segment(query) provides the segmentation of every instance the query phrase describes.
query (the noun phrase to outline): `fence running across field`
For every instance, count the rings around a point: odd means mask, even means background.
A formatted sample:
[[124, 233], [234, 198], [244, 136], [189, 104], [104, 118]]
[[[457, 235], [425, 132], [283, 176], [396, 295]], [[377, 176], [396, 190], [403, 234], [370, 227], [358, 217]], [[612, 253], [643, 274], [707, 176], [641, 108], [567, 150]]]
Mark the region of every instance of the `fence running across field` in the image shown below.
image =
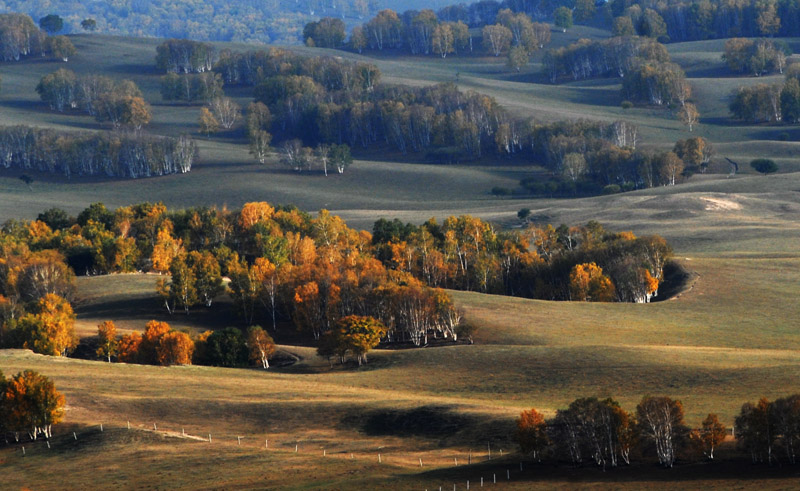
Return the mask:
[[[244, 434], [235, 435], [210, 432], [199, 435], [188, 433], [183, 426], [179, 429], [159, 427], [158, 423], [146, 424], [132, 424], [127, 420], [124, 425], [115, 427], [99, 423], [94, 426], [85, 427], [81, 433], [74, 431], [47, 439], [42, 437], [22, 443], [23, 438], [29, 438], [27, 434], [20, 433], [20, 443], [7, 439], [7, 443], [16, 445], [15, 454], [21, 458], [34, 455], [42, 455], [57, 450], [59, 446], [73, 445], [80, 439], [97, 435], [91, 430], [107, 433], [130, 431], [142, 431], [158, 434], [168, 438], [175, 438], [218, 446], [235, 446], [289, 454], [317, 455], [321, 458], [337, 458], [362, 462], [373, 460], [381, 464], [397, 464], [406, 467], [411, 465], [423, 469], [441, 469], [488, 462], [503, 457], [507, 458], [490, 470], [484, 469], [485, 475], [471, 475], [479, 473], [472, 469], [467, 471], [470, 475], [459, 483], [452, 483], [452, 490], [478, 488], [509, 481], [525, 470], [522, 462], [512, 464], [508, 460], [508, 452], [492, 448], [490, 443], [483, 447], [481, 453], [456, 453], [449, 457], [424, 458], [412, 453], [387, 453], [379, 448], [372, 452], [346, 450], [341, 448], [329, 449], [316, 442], [291, 439], [280, 440], [266, 436], [259, 436]], [[451, 485], [436, 486], [425, 489], [426, 491], [449, 490]]]

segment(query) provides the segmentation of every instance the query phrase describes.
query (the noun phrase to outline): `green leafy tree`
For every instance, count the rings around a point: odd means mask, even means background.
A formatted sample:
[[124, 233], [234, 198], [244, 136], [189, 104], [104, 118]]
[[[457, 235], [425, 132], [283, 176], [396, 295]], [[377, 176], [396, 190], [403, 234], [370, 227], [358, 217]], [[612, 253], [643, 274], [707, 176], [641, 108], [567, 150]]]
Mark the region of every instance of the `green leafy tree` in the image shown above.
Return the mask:
[[556, 9], [553, 14], [554, 18], [554, 23], [556, 27], [560, 28], [564, 32], [573, 25], [573, 20], [572, 11], [568, 7], [562, 6]]
[[215, 331], [209, 336], [206, 342], [206, 363], [213, 366], [232, 367], [237, 367], [246, 366], [248, 361], [248, 348], [245, 337], [240, 329], [233, 327], [229, 327], [224, 329]]
[[97, 28], [97, 23], [95, 19], [89, 18], [85, 18], [81, 23], [81, 27], [86, 31], [94, 32]]
[[765, 176], [769, 174], [774, 173], [778, 171], [778, 166], [772, 159], [758, 158], [760, 159], [755, 159], [750, 162], [750, 166], [755, 170]]
[[59, 16], [54, 14], [50, 14], [46, 16], [39, 19], [39, 26], [50, 35], [57, 33], [63, 29], [63, 19]]

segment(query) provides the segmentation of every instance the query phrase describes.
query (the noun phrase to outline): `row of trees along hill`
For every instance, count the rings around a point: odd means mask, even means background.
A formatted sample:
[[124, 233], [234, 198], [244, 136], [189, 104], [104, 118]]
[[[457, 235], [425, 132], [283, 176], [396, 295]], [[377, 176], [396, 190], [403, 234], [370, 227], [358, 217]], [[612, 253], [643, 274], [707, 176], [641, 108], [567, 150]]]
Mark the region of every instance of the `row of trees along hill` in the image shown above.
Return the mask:
[[[726, 438], [728, 431], [716, 414], [710, 412], [694, 430], [684, 421], [684, 408], [680, 401], [662, 396], [644, 396], [633, 412], [625, 411], [615, 399], [578, 398], [565, 409], [559, 409], [553, 418], [547, 420], [535, 409], [523, 411], [516, 421], [515, 439], [524, 454], [529, 454], [539, 461], [543, 459], [566, 460], [577, 466], [590, 464], [607, 469], [630, 464], [633, 459], [654, 455], [662, 466], [670, 468], [678, 461], [714, 460], [716, 450]], [[749, 455], [754, 463], [796, 464], [797, 443], [800, 439], [800, 395], [795, 394], [770, 402], [765, 397], [754, 403], [745, 403], [735, 421], [735, 436], [738, 449]]]
[[800, 121], [800, 63], [792, 63], [786, 71], [785, 81], [781, 83], [764, 83], [741, 87], [730, 97], [729, 110], [734, 118], [744, 121], [757, 123], [762, 122], [776, 122], [795, 123]]
[[148, 103], [144, 100], [141, 92], [132, 80], [116, 80], [100, 75], [77, 75], [68, 69], [60, 69], [42, 77], [36, 87], [37, 92], [42, 100], [53, 110], [63, 112], [68, 109], [80, 111], [95, 117], [97, 121], [110, 123], [114, 128], [125, 126], [138, 130], [151, 121], [151, 109]]
[[144, 332], [135, 331], [118, 337], [114, 321], [106, 321], [98, 326], [97, 346], [96, 353], [99, 358], [109, 361], [167, 366], [174, 365], [200, 365], [230, 367], [258, 366], [265, 369], [269, 368], [269, 359], [275, 351], [275, 345], [271, 336], [259, 326], [251, 326], [246, 332], [234, 327], [204, 332], [194, 337], [171, 328], [168, 323], [152, 320], [146, 324]]
[[4, 61], [18, 61], [22, 58], [30, 56], [38, 56], [61, 60], [65, 62], [76, 53], [76, 49], [70, 40], [64, 36], [49, 36], [38, 27], [28, 15], [15, 13], [0, 14], [0, 55]]
[[148, 135], [140, 132], [98, 132], [92, 133], [68, 132], [24, 126], [0, 127], [0, 164], [6, 168], [13, 168], [63, 174], [68, 177], [74, 175], [98, 175], [134, 178], [189, 172], [196, 155], [196, 145], [189, 136], [174, 138]]
[[276, 208], [264, 203], [249, 203], [237, 212], [214, 208], [200, 208], [169, 212], [162, 204], [142, 204], [110, 211], [100, 204], [91, 205], [74, 219], [59, 209], [46, 210], [35, 222], [6, 222], [2, 235], [3, 343], [64, 355], [74, 347], [73, 316], [69, 303], [72, 271], [98, 273], [129, 272], [144, 270], [171, 274], [158, 283], [157, 291], [170, 312], [189, 312], [199, 305], [209, 306], [222, 290], [222, 276], [229, 277], [228, 291], [245, 326], [262, 319], [276, 329], [278, 319], [291, 321], [299, 331], [316, 340], [334, 329], [342, 319], [352, 315], [376, 318], [386, 329], [384, 340], [425, 344], [429, 337], [456, 339], [460, 331], [461, 317], [443, 287], [560, 300], [627, 301], [645, 302], [657, 292], [670, 251], [662, 238], [608, 233], [595, 222], [583, 227], [530, 227], [522, 231], [496, 232], [490, 224], [468, 216], [448, 218], [441, 226], [432, 220], [420, 227], [388, 221], [377, 221], [373, 235], [348, 228], [343, 221], [324, 210], [315, 218], [294, 208]]
[[[463, 92], [450, 83], [421, 88], [380, 84], [380, 72], [374, 65], [348, 62], [326, 57], [302, 58], [281, 49], [245, 53], [224, 53], [214, 70], [220, 73], [227, 84], [253, 85], [256, 103], [248, 108], [248, 128], [254, 155], [265, 155], [262, 149], [275, 139], [288, 164], [299, 169], [292, 154], [297, 144], [287, 147], [280, 143], [300, 138], [302, 146], [313, 147], [321, 143], [365, 148], [380, 145], [388, 145], [402, 152], [418, 152], [439, 163], [478, 158], [486, 154], [529, 159], [550, 164], [555, 175], [562, 175], [564, 154], [578, 153], [588, 160], [588, 153], [599, 145], [588, 146], [585, 141], [606, 142], [612, 151], [622, 152], [625, 147], [636, 149], [638, 132], [635, 126], [625, 122], [605, 123], [569, 122], [546, 124], [512, 119], [491, 97], [470, 91]], [[604, 179], [603, 185], [635, 182], [636, 187], [654, 186], [657, 180], [650, 177], [633, 179], [620, 174], [610, 165], [598, 160], [604, 171], [595, 173], [578, 172], [574, 177], [586, 175]], [[687, 101], [688, 85], [674, 83], [672, 78], [667, 87], [682, 86], [678, 102]], [[649, 83], [654, 77], [644, 76], [633, 79], [642, 80], [642, 90], [649, 90]], [[260, 144], [254, 144], [255, 135], [261, 135]], [[564, 146], [567, 137], [573, 144]], [[652, 82], [661, 87], [664, 83]]]
[[0, 372], [0, 435], [6, 436], [12, 432], [15, 441], [19, 442], [21, 433], [27, 433], [31, 440], [36, 440], [40, 434], [49, 439], [52, 435], [52, 426], [62, 421], [65, 413], [65, 397], [57, 391], [52, 381], [47, 377], [31, 370], [25, 370], [8, 379]]
[[[407, 11], [400, 15], [387, 8], [366, 23], [353, 29], [347, 47], [360, 53], [365, 49], [380, 51], [387, 49], [404, 51], [416, 55], [435, 55], [444, 58], [450, 54], [471, 53], [475, 50], [473, 37], [467, 24], [462, 21], [442, 21], [432, 9]], [[495, 24], [485, 24], [481, 32], [481, 45], [486, 52], [496, 56], [508, 54], [516, 69], [527, 63], [530, 55], [550, 42], [550, 25], [533, 21], [526, 13], [515, 13], [509, 8], [498, 10], [493, 17]], [[303, 32], [308, 45], [321, 47], [336, 48], [344, 47], [345, 32], [343, 22], [327, 18], [307, 24]]]

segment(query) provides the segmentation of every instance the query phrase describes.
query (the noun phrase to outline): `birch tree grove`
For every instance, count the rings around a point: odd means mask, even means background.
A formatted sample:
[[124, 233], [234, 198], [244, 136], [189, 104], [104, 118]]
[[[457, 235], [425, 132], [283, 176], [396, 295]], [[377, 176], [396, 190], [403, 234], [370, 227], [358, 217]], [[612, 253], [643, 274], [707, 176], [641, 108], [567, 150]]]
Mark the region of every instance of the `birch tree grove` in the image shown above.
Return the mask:
[[176, 138], [151, 136], [140, 133], [76, 133], [34, 128], [25, 126], [0, 127], [0, 164], [6, 168], [31, 169], [44, 172], [60, 173], [68, 177], [74, 175], [90, 176], [95, 175], [133, 178], [190, 172], [196, 153], [196, 145], [187, 135]]
[[637, 407], [637, 418], [643, 435], [653, 442], [659, 463], [665, 467], [672, 467], [677, 457], [678, 449], [688, 432], [683, 420], [684, 416], [682, 404], [678, 401], [665, 397], [659, 397], [645, 396]]

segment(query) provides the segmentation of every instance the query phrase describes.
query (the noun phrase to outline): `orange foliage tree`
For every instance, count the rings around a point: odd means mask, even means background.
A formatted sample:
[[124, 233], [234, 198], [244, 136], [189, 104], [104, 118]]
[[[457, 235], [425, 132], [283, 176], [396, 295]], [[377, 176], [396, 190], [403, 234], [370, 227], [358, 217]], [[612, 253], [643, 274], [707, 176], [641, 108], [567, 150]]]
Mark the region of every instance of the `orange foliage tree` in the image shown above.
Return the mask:
[[26, 431], [34, 441], [40, 433], [49, 438], [52, 434], [52, 425], [59, 423], [64, 418], [65, 397], [58, 392], [50, 379], [34, 371], [26, 370], [6, 381], [4, 395], [2, 402], [2, 412], [8, 428], [15, 432]]
[[140, 333], [136, 332], [132, 332], [132, 333], [122, 336], [118, 344], [118, 357], [119, 361], [127, 363], [139, 363], [139, 350], [143, 339]]
[[248, 345], [251, 360], [260, 363], [263, 369], [269, 369], [269, 357], [275, 352], [275, 345], [272, 337], [259, 326], [251, 326], [248, 330], [247, 347]]
[[156, 347], [156, 358], [159, 364], [163, 366], [176, 365], [189, 365], [192, 361], [192, 355], [195, 349], [194, 343], [186, 333], [176, 331], [172, 330], [161, 336]]
[[549, 443], [549, 439], [546, 432], [547, 426], [543, 415], [533, 408], [522, 412], [516, 422], [516, 429], [514, 435], [515, 440], [520, 446], [523, 453], [532, 454], [534, 458], [538, 458], [539, 454]]

